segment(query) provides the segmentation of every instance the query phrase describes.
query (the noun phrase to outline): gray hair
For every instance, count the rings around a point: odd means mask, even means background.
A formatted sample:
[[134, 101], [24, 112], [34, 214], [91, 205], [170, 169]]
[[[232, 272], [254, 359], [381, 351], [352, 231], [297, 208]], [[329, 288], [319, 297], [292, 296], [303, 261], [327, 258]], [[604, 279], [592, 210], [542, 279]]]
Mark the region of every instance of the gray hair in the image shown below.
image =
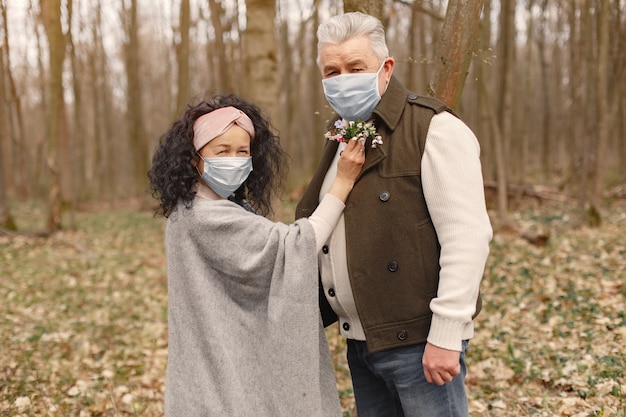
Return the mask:
[[337, 45], [358, 36], [367, 36], [369, 40], [374, 53], [381, 62], [390, 55], [385, 40], [385, 30], [380, 20], [372, 16], [359, 12], [351, 12], [333, 17], [319, 26], [317, 32], [318, 43], [317, 48], [317, 64], [320, 65], [320, 51], [323, 45], [328, 44], [333, 44]]

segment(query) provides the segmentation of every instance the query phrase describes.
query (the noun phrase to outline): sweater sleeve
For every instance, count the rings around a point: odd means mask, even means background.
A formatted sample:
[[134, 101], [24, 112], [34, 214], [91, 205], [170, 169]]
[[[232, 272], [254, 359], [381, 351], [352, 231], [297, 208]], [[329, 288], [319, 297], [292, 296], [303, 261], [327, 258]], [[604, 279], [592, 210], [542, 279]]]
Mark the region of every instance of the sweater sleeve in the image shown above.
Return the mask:
[[320, 251], [330, 236], [338, 221], [346, 205], [338, 198], [331, 194], [327, 193], [311, 216], [308, 218], [314, 230], [316, 243], [316, 253]]
[[437, 296], [431, 301], [430, 307], [433, 314], [428, 342], [443, 348], [460, 351], [462, 340], [473, 332], [472, 316], [475, 312], [476, 303], [492, 236], [492, 231], [485, 204], [479, 144], [471, 130], [460, 120], [446, 111], [433, 117], [429, 127], [422, 163], [422, 180], [425, 199], [441, 246], [439, 283]]

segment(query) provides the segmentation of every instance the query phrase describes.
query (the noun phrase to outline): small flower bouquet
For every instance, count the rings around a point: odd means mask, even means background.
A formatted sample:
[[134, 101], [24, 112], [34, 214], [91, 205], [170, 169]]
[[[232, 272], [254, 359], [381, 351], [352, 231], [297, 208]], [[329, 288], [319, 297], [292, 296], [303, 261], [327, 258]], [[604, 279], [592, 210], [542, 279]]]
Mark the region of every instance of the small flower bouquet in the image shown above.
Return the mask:
[[339, 119], [334, 124], [334, 128], [324, 134], [325, 138], [329, 140], [333, 140], [339, 142], [346, 142], [349, 140], [360, 140], [364, 141], [371, 136], [372, 140], [372, 148], [375, 148], [383, 143], [381, 136], [377, 132], [373, 124], [367, 122], [363, 122], [359, 120], [353, 121], [347, 121], [343, 119]]

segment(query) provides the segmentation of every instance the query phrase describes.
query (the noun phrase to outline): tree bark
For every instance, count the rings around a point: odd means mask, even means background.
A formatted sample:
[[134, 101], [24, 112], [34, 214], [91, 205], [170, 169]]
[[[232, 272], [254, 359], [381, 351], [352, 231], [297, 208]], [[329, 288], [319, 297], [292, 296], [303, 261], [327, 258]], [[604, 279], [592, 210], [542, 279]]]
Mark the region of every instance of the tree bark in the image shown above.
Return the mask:
[[124, 7], [123, 16], [125, 33], [124, 52], [127, 85], [126, 89], [128, 134], [131, 148], [134, 177], [131, 183], [136, 190], [145, 188], [146, 175], [149, 165], [148, 152], [144, 126], [142, 93], [143, 89], [140, 65], [140, 53], [141, 49], [139, 35], [138, 0], [130, 0], [130, 5], [126, 6], [126, 0], [124, 0]]
[[278, 125], [279, 112], [278, 105], [279, 98], [278, 79], [277, 44], [275, 36], [275, 27], [274, 23], [275, 11], [275, 2], [271, 0], [248, 0], [247, 5], [247, 24], [245, 42], [246, 69], [248, 92], [247, 97], [260, 106], [273, 124]]
[[189, 58], [190, 46], [190, 31], [191, 21], [190, 0], [180, 0], [180, 4], [178, 32], [179, 41], [175, 45], [177, 68], [177, 92], [175, 116], [184, 110], [190, 98]]
[[[6, 151], [4, 145], [9, 143], [8, 139], [9, 137], [8, 121], [9, 115], [8, 106], [4, 103], [8, 103], [5, 86], [5, 50], [4, 43], [0, 43], [0, 133], [0, 221], [0, 229], [16, 230], [16, 226], [9, 209], [7, 198], [7, 182], [5, 178], [5, 164], [7, 161], [4, 156]], [[0, 5], [2, 8], [2, 14], [5, 15], [4, 10], [4, 4], [0, 0]]]
[[479, 54], [480, 58], [477, 65], [474, 68], [479, 87], [481, 82], [485, 84], [485, 88], [478, 88], [476, 95], [476, 106], [478, 110], [478, 121], [475, 129], [478, 138], [481, 144], [481, 155], [483, 174], [486, 180], [496, 178], [493, 147], [493, 139], [489, 122], [489, 114], [486, 103], [490, 89], [487, 80], [492, 79], [493, 67], [492, 69], [493, 51], [491, 41], [491, 28], [492, 24], [491, 15], [491, 0], [485, 0], [483, 8], [483, 16], [480, 29]]
[[[533, 114], [533, 101], [535, 89], [533, 87], [533, 66], [531, 65], [533, 53], [534, 28], [535, 29], [533, 14], [533, 9], [535, 5], [535, 0], [528, 0], [528, 14], [526, 40], [526, 47], [524, 75], [524, 89], [526, 96], [520, 127], [521, 125], [520, 144], [513, 144], [516, 149], [516, 154], [521, 156], [515, 160], [518, 167], [518, 173], [517, 182], [522, 185], [526, 184], [526, 179], [528, 156], [529, 147], [531, 118]], [[521, 196], [516, 195], [516, 200]]]
[[483, 5], [483, 0], [449, 0], [446, 15], [441, 31], [436, 59], [430, 89], [432, 94], [444, 102], [451, 108], [457, 110], [477, 40], [481, 12]]
[[498, 218], [502, 226], [508, 224], [508, 197], [507, 192], [508, 184], [506, 166], [506, 157], [505, 157], [502, 133], [498, 122], [497, 115], [490, 98], [486, 91], [486, 84], [484, 79], [479, 79], [479, 88], [481, 89], [488, 121], [493, 139], [495, 158], [497, 185], [497, 208]]
[[344, 13], [353, 12], [361, 12], [376, 17], [382, 21], [383, 19], [383, 15], [384, 1], [380, 0], [344, 0]]
[[505, 158], [508, 158], [510, 154], [509, 150], [512, 139], [513, 131], [513, 97], [515, 74], [515, 50], [516, 46], [515, 23], [516, 0], [500, 1], [501, 8], [500, 19], [500, 29], [497, 61], [498, 65], [499, 84], [496, 90], [497, 98], [495, 103], [501, 135], [503, 141], [502, 145]]
[[[548, 110], [551, 106], [549, 83], [549, 59], [548, 57], [549, 51], [546, 44], [546, 38], [548, 30], [546, 19], [546, 13], [542, 13], [538, 42], [541, 73], [541, 97], [542, 101], [541, 124], [542, 128], [541, 133], [541, 165], [544, 177], [549, 179], [551, 167], [551, 119], [553, 116]], [[542, 0], [542, 10], [546, 10], [548, 6], [548, 0]]]
[[609, 31], [609, 0], [599, 0], [598, 17], [598, 47], [596, 89], [597, 123], [597, 139], [595, 152], [596, 156], [594, 169], [595, 173], [592, 186], [591, 201], [597, 213], [600, 214], [602, 207], [602, 196], [605, 173], [604, 169], [606, 148], [609, 138], [611, 124], [608, 89], [609, 83], [610, 60], [609, 51], [610, 46]]
[[41, 4], [42, 19], [49, 46], [49, 67], [47, 88], [48, 96], [46, 110], [46, 135], [48, 139], [47, 160], [51, 183], [48, 198], [48, 205], [47, 228], [51, 233], [61, 229], [61, 198], [58, 156], [61, 144], [62, 126], [64, 122], [64, 91], [62, 82], [63, 68], [65, 53], [65, 41], [61, 24], [61, 0], [48, 0]]
[[[75, 226], [75, 211], [85, 176], [84, 170], [86, 134], [85, 133], [85, 121], [83, 103], [83, 94], [80, 76], [84, 73], [82, 70], [80, 60], [75, 47], [72, 31], [68, 30], [65, 35], [68, 49], [72, 74], [72, 84], [74, 104], [72, 134], [68, 135], [67, 148], [62, 152], [67, 155], [61, 163], [66, 168], [63, 170], [64, 178], [65, 200], [70, 202], [69, 208], [70, 212], [69, 221], [69, 227], [73, 229]], [[74, 16], [73, 5], [73, 0], [67, 0], [67, 5], [68, 27], [72, 28], [72, 20]]]
[[15, 189], [19, 197], [26, 197], [28, 193], [28, 184], [27, 173], [25, 167], [27, 158], [25, 154], [24, 129], [22, 110], [22, 101], [20, 96], [17, 92], [15, 80], [11, 67], [11, 51], [9, 39], [7, 15], [6, 6], [4, 0], [0, 1], [1, 8], [0, 12], [2, 20], [2, 36], [3, 50], [1, 58], [4, 64], [4, 76], [1, 81], [5, 83], [5, 93], [7, 108], [6, 125], [8, 129], [7, 136], [5, 136], [8, 147], [5, 152], [5, 180], [9, 189]]
[[226, 47], [224, 39], [225, 28], [221, 19], [224, 13], [221, 3], [215, 0], [209, 0], [211, 22], [215, 33], [215, 38], [213, 42], [209, 42], [207, 46], [211, 49], [206, 53], [211, 67], [214, 73], [214, 85], [218, 93], [233, 92], [234, 88], [232, 80], [229, 74], [229, 68], [227, 59]]

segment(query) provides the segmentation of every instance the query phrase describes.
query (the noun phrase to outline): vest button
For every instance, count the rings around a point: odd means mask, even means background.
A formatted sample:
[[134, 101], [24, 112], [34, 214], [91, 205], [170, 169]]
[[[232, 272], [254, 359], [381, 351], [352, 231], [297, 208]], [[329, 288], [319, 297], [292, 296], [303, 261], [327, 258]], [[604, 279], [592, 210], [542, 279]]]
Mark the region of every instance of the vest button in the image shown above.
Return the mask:
[[391, 272], [396, 272], [398, 269], [398, 262], [394, 261], [390, 261], [388, 264], [388, 270]]
[[332, 288], [331, 287], [328, 291], [329, 296], [331, 297], [335, 297], [335, 290]]
[[325, 254], [328, 254], [329, 250], [329, 247], [326, 245], [325, 244], [322, 248], [322, 252]]
[[388, 191], [384, 191], [380, 193], [379, 198], [381, 201], [385, 202], [389, 200], [390, 198], [390, 193]]
[[350, 324], [346, 322], [344, 322], [342, 326], [345, 331], [349, 331], [350, 329]]
[[397, 335], [398, 340], [403, 341], [407, 340], [408, 336], [408, 332], [406, 330], [402, 330], [398, 332]]

